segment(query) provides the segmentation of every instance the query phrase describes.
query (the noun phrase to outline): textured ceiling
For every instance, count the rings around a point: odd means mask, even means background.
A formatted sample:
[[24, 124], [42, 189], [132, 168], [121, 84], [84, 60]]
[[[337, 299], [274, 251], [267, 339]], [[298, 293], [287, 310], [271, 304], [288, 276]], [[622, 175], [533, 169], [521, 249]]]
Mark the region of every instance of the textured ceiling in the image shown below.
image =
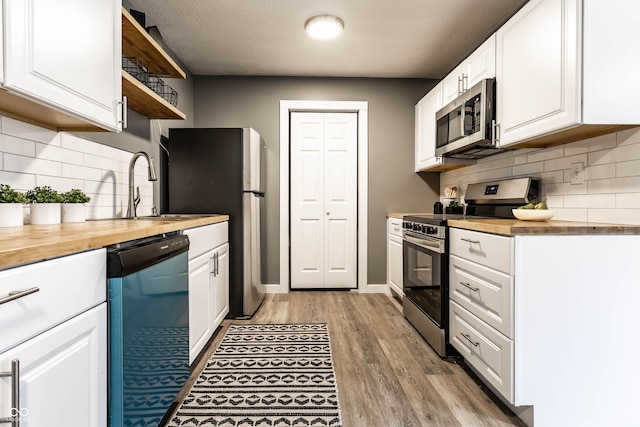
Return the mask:
[[[165, 43], [195, 75], [310, 76], [410, 78], [442, 78], [524, 4], [527, 0], [125, 0], [124, 4], [147, 15], [147, 25], [157, 25]], [[320, 14], [334, 14], [345, 21], [345, 30], [339, 38], [327, 41], [317, 41], [305, 36], [303, 25], [308, 18]]]

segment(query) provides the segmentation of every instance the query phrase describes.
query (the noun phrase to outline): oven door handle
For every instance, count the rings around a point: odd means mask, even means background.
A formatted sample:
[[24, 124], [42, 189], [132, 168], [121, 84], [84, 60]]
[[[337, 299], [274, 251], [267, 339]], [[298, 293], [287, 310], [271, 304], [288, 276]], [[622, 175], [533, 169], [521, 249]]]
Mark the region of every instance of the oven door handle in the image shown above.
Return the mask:
[[444, 248], [441, 241], [437, 240], [438, 239], [429, 240], [422, 238], [417, 238], [410, 236], [405, 233], [403, 237], [404, 240], [410, 243], [425, 249], [442, 254], [444, 252]]

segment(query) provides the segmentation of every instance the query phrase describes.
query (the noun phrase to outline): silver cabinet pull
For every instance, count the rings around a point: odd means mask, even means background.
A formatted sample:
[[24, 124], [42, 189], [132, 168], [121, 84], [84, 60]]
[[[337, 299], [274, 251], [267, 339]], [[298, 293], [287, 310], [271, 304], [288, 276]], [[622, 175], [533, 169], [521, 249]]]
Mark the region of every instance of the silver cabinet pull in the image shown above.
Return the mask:
[[122, 124], [122, 128], [125, 129], [128, 127], [128, 100], [127, 96], [123, 96], [122, 101], [118, 101], [118, 105], [119, 103], [122, 107], [121, 110], [121, 120], [118, 122]]
[[460, 335], [468, 341], [474, 346], [476, 347], [479, 346], [479, 342], [476, 342], [472, 341], [470, 336], [471, 335], [465, 334], [461, 332]]
[[215, 257], [215, 275], [218, 276], [219, 274], [219, 254], [220, 253], [216, 252]]
[[462, 92], [465, 92], [469, 90], [468, 80], [468, 76], [464, 73], [462, 75]]
[[479, 288], [475, 288], [473, 287], [468, 283], [463, 282], [459, 282], [460, 284], [469, 289], [472, 291], [477, 292], [479, 291]]
[[7, 296], [0, 298], [0, 305], [23, 297], [39, 291], [39, 287], [35, 287], [22, 291], [11, 291]]
[[465, 241], [472, 244], [480, 244], [480, 241], [476, 240], [472, 240], [467, 238], [461, 238], [462, 241]]
[[500, 134], [499, 136], [500, 130], [500, 124], [495, 121], [497, 120], [492, 120], [491, 124], [492, 130], [491, 141], [492, 139], [492, 145], [496, 147], [497, 148], [499, 148], [500, 144]]
[[20, 420], [21, 416], [25, 416], [27, 415], [22, 413], [23, 409], [20, 405], [20, 359], [14, 359], [11, 363], [11, 372], [0, 372], [0, 377], [11, 377], [12, 388], [11, 395], [11, 411], [9, 417], [0, 418], [0, 424], [10, 423], [12, 427], [20, 427]]

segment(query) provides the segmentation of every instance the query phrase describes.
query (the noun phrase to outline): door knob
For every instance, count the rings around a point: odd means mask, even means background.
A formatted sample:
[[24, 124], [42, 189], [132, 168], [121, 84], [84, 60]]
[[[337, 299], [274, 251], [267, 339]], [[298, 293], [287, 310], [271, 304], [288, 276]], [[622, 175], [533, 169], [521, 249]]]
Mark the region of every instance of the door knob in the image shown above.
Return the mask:
[[326, 213], [327, 216], [331, 214], [330, 213], [328, 210]]

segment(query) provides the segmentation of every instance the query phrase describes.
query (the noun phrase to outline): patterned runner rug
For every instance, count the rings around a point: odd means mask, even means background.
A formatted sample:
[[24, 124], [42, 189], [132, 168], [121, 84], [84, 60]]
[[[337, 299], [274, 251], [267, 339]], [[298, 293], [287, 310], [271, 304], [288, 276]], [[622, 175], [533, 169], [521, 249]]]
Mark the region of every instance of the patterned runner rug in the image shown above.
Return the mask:
[[231, 325], [221, 343], [194, 384], [188, 395], [168, 424], [169, 427], [216, 426], [342, 426], [327, 324], [266, 325]]

